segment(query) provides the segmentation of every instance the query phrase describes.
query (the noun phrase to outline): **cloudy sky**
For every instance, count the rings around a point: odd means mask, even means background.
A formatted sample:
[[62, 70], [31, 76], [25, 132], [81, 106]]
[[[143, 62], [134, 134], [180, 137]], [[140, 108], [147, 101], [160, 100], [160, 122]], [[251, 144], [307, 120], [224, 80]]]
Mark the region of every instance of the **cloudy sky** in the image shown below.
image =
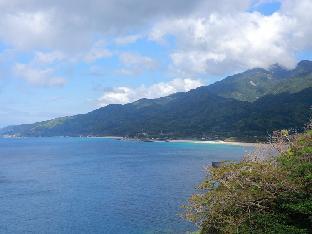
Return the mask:
[[146, 0], [0, 0], [0, 126], [22, 123], [26, 123], [79, 113], [84, 113], [112, 103], [127, 103], [143, 97], [152, 98], [163, 96], [179, 91], [186, 91], [199, 86], [209, 84], [230, 74], [254, 67], [268, 67], [272, 64], [278, 63], [288, 68], [293, 68], [300, 59], [312, 59], [312, 0], [164, 0], [152, 1]]

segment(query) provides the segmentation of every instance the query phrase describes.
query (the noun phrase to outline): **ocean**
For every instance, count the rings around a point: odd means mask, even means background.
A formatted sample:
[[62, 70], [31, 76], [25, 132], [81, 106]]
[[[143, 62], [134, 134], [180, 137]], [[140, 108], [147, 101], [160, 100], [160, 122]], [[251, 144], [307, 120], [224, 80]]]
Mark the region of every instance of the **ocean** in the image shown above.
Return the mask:
[[181, 206], [186, 203], [189, 196], [195, 192], [195, 187], [205, 176], [204, 167], [211, 164], [211, 161], [230, 160], [239, 160], [248, 148], [235, 145], [158, 142], [121, 141], [116, 139], [100, 138], [17, 138], [13, 139], [0, 139], [0, 233], [111, 233], [115, 234], [122, 233], [136, 234], [145, 233], [183, 233], [196, 230], [195, 226], [180, 217], [182, 211]]

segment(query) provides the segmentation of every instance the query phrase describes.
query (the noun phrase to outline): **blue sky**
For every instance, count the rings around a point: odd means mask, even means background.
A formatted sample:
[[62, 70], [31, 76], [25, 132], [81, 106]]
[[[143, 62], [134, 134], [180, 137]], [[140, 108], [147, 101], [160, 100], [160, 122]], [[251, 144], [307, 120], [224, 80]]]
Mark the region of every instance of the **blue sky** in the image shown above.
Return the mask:
[[26, 0], [22, 3], [17, 0], [6, 0], [0, 2], [0, 85], [0, 127], [13, 124], [30, 123], [62, 116], [84, 113], [109, 104], [130, 102], [144, 97], [155, 98], [179, 91], [187, 91], [198, 86], [210, 84], [228, 75], [255, 67], [267, 68], [276, 62], [291, 70], [300, 59], [311, 59], [312, 55], [311, 28], [312, 18], [309, 13], [312, 9], [312, 4], [310, 0], [291, 1], [255, 0], [212, 1], [208, 0], [171, 0], [154, 2], [141, 0], [125, 1], [100, 0], [52, 1]]

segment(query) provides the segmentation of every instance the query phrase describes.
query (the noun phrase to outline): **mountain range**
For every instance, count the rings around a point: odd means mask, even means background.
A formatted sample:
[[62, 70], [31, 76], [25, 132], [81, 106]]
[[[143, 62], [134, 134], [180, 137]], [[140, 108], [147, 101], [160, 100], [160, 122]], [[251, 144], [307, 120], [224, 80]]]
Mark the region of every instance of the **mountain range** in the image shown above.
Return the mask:
[[294, 69], [289, 70], [277, 65], [273, 65], [269, 69], [255, 68], [226, 78], [208, 86], [204, 86], [185, 92], [176, 93], [168, 96], [155, 99], [142, 99], [125, 105], [115, 104], [106, 106], [85, 114], [59, 118], [41, 122], [6, 127], [0, 130], [1, 136], [32, 136], [36, 137], [43, 136], [124, 136], [145, 136], [161, 138], [193, 138], [239, 140], [250, 141], [263, 140], [270, 133], [275, 130], [291, 128], [301, 130], [308, 121], [312, 113], [312, 61], [305, 60], [298, 63]]

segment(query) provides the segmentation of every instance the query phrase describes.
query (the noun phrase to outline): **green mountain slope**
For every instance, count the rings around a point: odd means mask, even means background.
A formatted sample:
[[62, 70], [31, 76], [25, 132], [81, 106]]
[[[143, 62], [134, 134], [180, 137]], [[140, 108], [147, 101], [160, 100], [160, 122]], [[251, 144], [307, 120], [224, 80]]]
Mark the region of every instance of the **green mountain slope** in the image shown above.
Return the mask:
[[285, 92], [292, 92], [290, 93], [298, 92], [308, 87], [312, 87], [312, 62], [305, 60], [298, 63], [296, 68], [292, 70], [288, 70], [276, 65], [267, 70], [259, 68], [249, 70], [245, 72], [228, 77], [225, 79], [203, 88], [206, 90], [220, 96], [228, 98], [233, 98], [242, 101], [254, 101], [263, 96], [270, 94], [275, 94]]
[[[86, 114], [67, 117], [26, 125], [11, 126], [0, 130], [0, 134], [5, 135], [28, 136], [85, 136], [89, 135], [96, 136], [112, 135], [125, 136], [133, 136], [143, 132], [151, 136], [166, 138], [180, 137], [218, 139], [233, 137], [240, 139], [262, 139], [271, 131], [284, 128], [292, 128], [301, 129], [311, 116], [312, 96], [312, 63], [308, 61], [301, 61], [295, 69], [289, 71], [277, 66], [272, 67], [269, 72], [263, 69], [254, 69], [227, 78], [212, 85], [195, 89], [185, 93], [178, 93], [165, 97], [151, 100], [143, 99], [124, 105], [109, 105]], [[251, 80], [256, 84], [250, 88], [246, 87]]]

